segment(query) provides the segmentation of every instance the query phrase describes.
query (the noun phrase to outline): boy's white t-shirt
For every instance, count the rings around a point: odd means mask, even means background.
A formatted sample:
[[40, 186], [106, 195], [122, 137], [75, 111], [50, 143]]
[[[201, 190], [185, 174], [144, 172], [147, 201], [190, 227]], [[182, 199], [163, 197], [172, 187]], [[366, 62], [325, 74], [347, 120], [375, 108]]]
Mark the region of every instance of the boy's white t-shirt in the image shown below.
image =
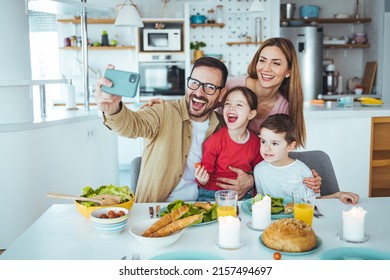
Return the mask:
[[317, 197], [320, 195], [304, 185], [303, 178], [310, 177], [314, 177], [311, 171], [301, 160], [297, 160], [285, 166], [275, 166], [263, 160], [254, 167], [254, 176], [257, 193], [260, 193], [264, 195], [268, 194], [273, 197], [291, 197], [293, 192], [307, 190], [311, 191]]
[[209, 119], [205, 120], [207, 121], [201, 122], [191, 121], [192, 125], [192, 136], [190, 149], [183, 175], [177, 186], [167, 199], [166, 201], [170, 202], [174, 201], [178, 199], [186, 201], [196, 201], [198, 194], [198, 186], [195, 180], [195, 168], [194, 164], [201, 161], [202, 155], [202, 146], [205, 139], [206, 133], [209, 126]]

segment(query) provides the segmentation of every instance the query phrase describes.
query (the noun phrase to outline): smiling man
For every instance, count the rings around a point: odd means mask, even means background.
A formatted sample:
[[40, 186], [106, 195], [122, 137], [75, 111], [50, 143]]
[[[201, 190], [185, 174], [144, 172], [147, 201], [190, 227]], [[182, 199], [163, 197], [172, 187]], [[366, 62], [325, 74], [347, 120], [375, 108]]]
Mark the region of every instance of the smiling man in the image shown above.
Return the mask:
[[[226, 91], [225, 86], [228, 73], [226, 66], [219, 60], [208, 57], [203, 57], [195, 61], [190, 76], [187, 80], [186, 94], [182, 99], [145, 108], [134, 112], [122, 104], [121, 97], [105, 93], [99, 88], [103, 85], [110, 87], [112, 82], [102, 77], [98, 80], [95, 95], [97, 105], [103, 113], [105, 125], [122, 136], [130, 138], [145, 137], [145, 148], [143, 152], [140, 174], [135, 196], [137, 202], [154, 202], [173, 201], [177, 199], [188, 201], [195, 201], [198, 195], [198, 188], [194, 178], [195, 163], [200, 161], [202, 154], [202, 142], [220, 128], [221, 124], [213, 109], [217, 103], [221, 101]], [[238, 169], [233, 168], [238, 174], [237, 179], [230, 182], [229, 188], [239, 190], [244, 193], [253, 186], [253, 177]]]

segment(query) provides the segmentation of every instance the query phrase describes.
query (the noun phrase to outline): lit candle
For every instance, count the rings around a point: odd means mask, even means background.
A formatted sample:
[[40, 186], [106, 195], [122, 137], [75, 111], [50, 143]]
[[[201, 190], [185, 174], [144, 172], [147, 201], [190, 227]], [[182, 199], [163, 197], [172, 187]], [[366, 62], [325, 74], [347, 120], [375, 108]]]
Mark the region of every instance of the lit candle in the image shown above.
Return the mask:
[[364, 238], [365, 232], [364, 227], [366, 211], [360, 207], [354, 207], [356, 206], [352, 207], [350, 211], [343, 211], [342, 215], [343, 219], [343, 237], [345, 240], [352, 241], [362, 241]]
[[238, 218], [231, 216], [220, 216], [222, 217], [218, 217], [219, 231], [219, 246], [223, 248], [232, 249], [240, 247], [240, 223], [239, 218]]
[[271, 198], [268, 196], [264, 196], [262, 200], [254, 203], [252, 206], [252, 227], [256, 229], [265, 229], [271, 222]]

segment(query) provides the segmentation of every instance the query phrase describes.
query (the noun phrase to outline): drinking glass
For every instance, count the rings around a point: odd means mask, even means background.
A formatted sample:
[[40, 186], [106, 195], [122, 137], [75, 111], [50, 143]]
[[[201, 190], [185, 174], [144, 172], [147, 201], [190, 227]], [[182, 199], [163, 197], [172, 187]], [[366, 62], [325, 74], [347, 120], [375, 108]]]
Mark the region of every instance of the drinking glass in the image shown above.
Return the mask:
[[294, 207], [293, 205], [294, 218], [300, 220], [304, 222], [310, 226], [312, 226], [313, 217], [314, 213], [314, 204], [315, 198], [314, 194], [309, 191], [303, 191], [299, 192], [293, 192], [293, 201]]
[[215, 193], [215, 199], [217, 206], [217, 217], [226, 216], [231, 216], [236, 217], [237, 213], [237, 209], [238, 193], [237, 191], [229, 190], [220, 190]]

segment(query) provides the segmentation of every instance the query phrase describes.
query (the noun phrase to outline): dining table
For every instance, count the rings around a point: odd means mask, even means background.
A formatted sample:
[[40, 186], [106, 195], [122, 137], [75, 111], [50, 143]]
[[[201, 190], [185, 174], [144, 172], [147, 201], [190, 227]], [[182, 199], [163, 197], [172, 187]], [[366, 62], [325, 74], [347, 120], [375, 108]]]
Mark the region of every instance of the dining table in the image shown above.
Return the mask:
[[[243, 206], [244, 201], [239, 201], [240, 234], [241, 246], [236, 249], [223, 249], [218, 246], [218, 221], [188, 227], [176, 242], [168, 246], [159, 248], [142, 245], [129, 233], [129, 228], [137, 222], [150, 218], [149, 207], [160, 205], [163, 210], [169, 203], [135, 203], [130, 211], [127, 226], [120, 234], [108, 237], [99, 235], [94, 229], [90, 220], [79, 213], [73, 204], [53, 204], [23, 233], [0, 255], [0, 259], [5, 260], [110, 260], [131, 259], [134, 254], [138, 255], [141, 260], [160, 259], [188, 259], [192, 257], [200, 259], [253, 260], [272, 260], [275, 251], [268, 248], [263, 245], [260, 238], [262, 231], [253, 230], [248, 225], [252, 218], [250, 213]], [[339, 234], [343, 227], [342, 212], [351, 210], [354, 205], [342, 203], [339, 199], [316, 199], [316, 205], [323, 216], [313, 219], [312, 227], [318, 239], [318, 243], [315, 249], [304, 253], [281, 253], [284, 260], [317, 260], [338, 258], [337, 254], [332, 257], [326, 252], [335, 251], [341, 252], [351, 250], [370, 250], [390, 256], [390, 197], [361, 198], [357, 206], [363, 208], [366, 212], [364, 225], [365, 239], [359, 243], [345, 241]]]

